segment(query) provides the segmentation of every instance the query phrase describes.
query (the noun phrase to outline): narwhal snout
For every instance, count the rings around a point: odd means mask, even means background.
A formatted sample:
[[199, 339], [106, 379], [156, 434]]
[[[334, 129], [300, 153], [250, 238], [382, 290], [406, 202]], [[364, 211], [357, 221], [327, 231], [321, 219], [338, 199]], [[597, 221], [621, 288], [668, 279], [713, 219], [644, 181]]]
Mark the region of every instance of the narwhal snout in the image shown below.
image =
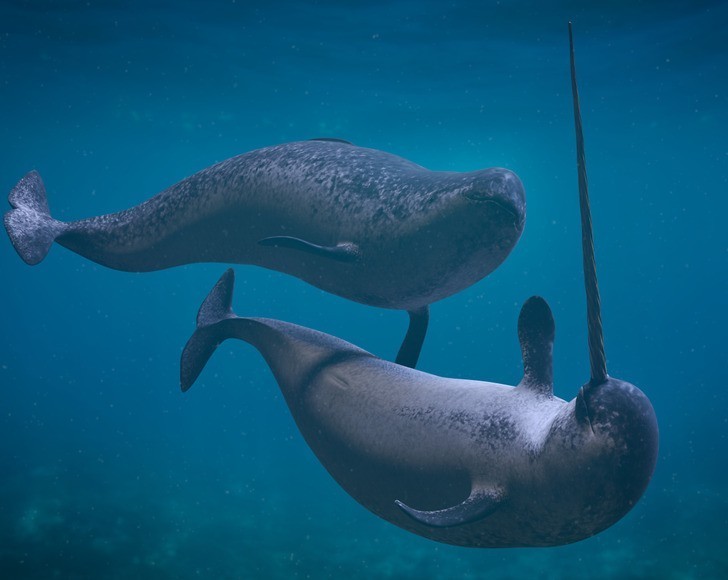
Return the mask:
[[470, 188], [463, 192], [464, 196], [471, 201], [492, 203], [508, 213], [517, 227], [522, 230], [526, 215], [526, 204], [524, 187], [519, 177], [512, 171], [502, 168], [490, 168], [481, 172]]

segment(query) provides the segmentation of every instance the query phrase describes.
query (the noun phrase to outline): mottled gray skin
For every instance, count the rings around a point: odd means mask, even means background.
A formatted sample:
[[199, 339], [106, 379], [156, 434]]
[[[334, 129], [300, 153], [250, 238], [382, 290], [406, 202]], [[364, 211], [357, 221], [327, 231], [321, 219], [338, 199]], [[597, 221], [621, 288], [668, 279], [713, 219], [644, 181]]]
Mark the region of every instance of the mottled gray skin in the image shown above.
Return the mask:
[[[228, 338], [239, 338], [256, 346], [270, 366], [298, 426], [309, 446], [336, 481], [363, 506], [395, 525], [439, 542], [476, 547], [554, 546], [573, 542], [593, 535], [619, 520], [643, 494], [654, 468], [657, 451], [657, 426], [649, 400], [634, 386], [610, 378], [601, 385], [585, 386], [571, 403], [554, 396], [551, 381], [552, 318], [546, 303], [535, 297], [525, 304], [518, 324], [526, 375], [516, 387], [488, 382], [444, 378], [393, 364], [333, 336], [276, 320], [235, 317], [229, 305], [233, 276], [228, 272], [218, 284], [198, 314], [198, 329], [185, 347], [181, 370], [182, 390], [189, 388], [218, 344]], [[462, 506], [470, 494], [478, 501], [480, 491], [487, 495], [482, 516]], [[458, 506], [449, 522], [427, 525], [422, 518], [440, 519]]]
[[[512, 171], [495, 168], [467, 173], [429, 171], [395, 155], [342, 142], [311, 140], [263, 148], [232, 158], [196, 173], [132, 209], [65, 224], [51, 220], [45, 234], [65, 247], [107, 267], [129, 271], [152, 271], [195, 262], [215, 262], [252, 264], [291, 274], [331, 293], [366, 304], [396, 309], [415, 310], [470, 286], [494, 270], [507, 256], [522, 234], [525, 217], [525, 201], [522, 183]], [[23, 241], [24, 229], [39, 228], [37, 219], [22, 208], [24, 201], [11, 194], [11, 204], [17, 208], [6, 215], [6, 226], [19, 252], [30, 264], [41, 260], [44, 252]], [[292, 236], [323, 247], [343, 244], [351, 253], [349, 262], [285, 247], [270, 247], [259, 244], [262, 239], [277, 236]]]

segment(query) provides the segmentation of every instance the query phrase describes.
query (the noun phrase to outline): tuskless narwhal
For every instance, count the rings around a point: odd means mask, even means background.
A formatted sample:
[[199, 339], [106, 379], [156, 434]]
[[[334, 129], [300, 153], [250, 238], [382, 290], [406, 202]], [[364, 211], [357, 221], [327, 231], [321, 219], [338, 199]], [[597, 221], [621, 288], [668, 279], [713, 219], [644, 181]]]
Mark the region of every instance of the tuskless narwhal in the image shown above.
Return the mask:
[[493, 168], [465, 173], [431, 171], [395, 155], [333, 139], [317, 139], [258, 149], [222, 162], [194, 174], [139, 205], [120, 212], [67, 223], [51, 218], [44, 186], [37, 171], [25, 175], [8, 196], [13, 209], [5, 215], [4, 224], [18, 253], [29, 265], [42, 261], [54, 241], [89, 259], [112, 268], [129, 271], [152, 271], [195, 262], [220, 262], [256, 265], [290, 274], [328, 292], [369, 305], [409, 311], [410, 326], [397, 358], [398, 363], [415, 367], [427, 329], [430, 304], [465, 289], [501, 265], [519, 239], [525, 223], [525, 195], [520, 179], [508, 169]]
[[517, 386], [438, 377], [380, 359], [340, 339], [310, 329], [270, 319], [236, 317], [231, 308], [233, 271], [225, 273], [199, 309], [197, 328], [184, 349], [181, 362], [181, 389], [189, 389], [218, 345], [228, 337], [248, 341], [261, 352], [277, 380], [300, 431], [325, 468], [346, 491], [368, 509], [388, 521], [417, 534], [445, 543], [477, 547], [554, 546], [582, 540], [614, 524], [635, 505], [650, 481], [656, 462], [659, 430], [651, 403], [637, 387], [607, 375], [602, 333], [572, 37], [569, 24], [571, 68], [574, 104], [591, 370], [591, 377], [570, 403], [553, 396], [552, 353], [555, 325], [546, 301], [534, 296], [522, 306], [518, 327], [525, 374]]

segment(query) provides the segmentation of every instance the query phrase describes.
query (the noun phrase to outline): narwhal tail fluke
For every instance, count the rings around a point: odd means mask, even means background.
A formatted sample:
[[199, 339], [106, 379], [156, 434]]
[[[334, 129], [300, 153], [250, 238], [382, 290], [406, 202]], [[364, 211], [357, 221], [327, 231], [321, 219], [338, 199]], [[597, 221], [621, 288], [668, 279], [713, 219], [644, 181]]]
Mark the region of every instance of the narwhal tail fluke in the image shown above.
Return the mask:
[[54, 241], [65, 229], [65, 224], [52, 218], [49, 211], [44, 184], [38, 172], [32, 170], [22, 178], [9, 194], [8, 200], [13, 209], [4, 215], [4, 224], [8, 234], [16, 250], [22, 259], [29, 265], [35, 265], [44, 259]]
[[233, 312], [231, 307], [234, 283], [234, 273], [232, 269], [228, 269], [221, 277], [201, 305], [197, 317], [197, 328], [186, 344], [181, 357], [180, 370], [180, 381], [182, 390], [187, 391], [193, 384], [216, 349], [224, 340], [233, 336], [224, 323], [230, 320], [241, 320]]
[[218, 346], [227, 339], [238, 339], [249, 343], [259, 351], [271, 369], [283, 393], [287, 396], [303, 384], [301, 378], [309, 377], [324, 365], [334, 360], [341, 361], [349, 357], [372, 357], [372, 355], [342, 340], [320, 332], [288, 323], [267, 318], [239, 317], [233, 311], [231, 306], [235, 273], [229, 268], [219, 280], [201, 305], [197, 317], [197, 327], [185, 346], [181, 357], [180, 380], [182, 390], [187, 391], [195, 381]]

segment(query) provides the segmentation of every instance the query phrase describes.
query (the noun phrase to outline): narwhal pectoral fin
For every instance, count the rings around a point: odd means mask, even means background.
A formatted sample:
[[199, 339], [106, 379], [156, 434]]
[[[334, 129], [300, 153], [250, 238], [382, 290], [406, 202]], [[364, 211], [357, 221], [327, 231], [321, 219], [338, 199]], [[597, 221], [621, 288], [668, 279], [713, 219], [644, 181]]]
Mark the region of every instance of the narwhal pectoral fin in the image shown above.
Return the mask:
[[524, 304], [521, 310], [518, 321], [518, 335], [521, 346], [524, 369], [524, 376], [520, 385], [547, 395], [553, 395], [553, 375], [552, 364], [555, 329], [554, 320], [550, 308], [544, 299], [538, 296], [532, 296]]
[[493, 487], [474, 487], [467, 499], [460, 504], [446, 509], [431, 511], [422, 511], [414, 509], [397, 500], [395, 502], [404, 512], [417, 521], [425, 525], [433, 527], [450, 527], [467, 524], [485, 518], [494, 512], [503, 503], [505, 496], [501, 488]]
[[429, 305], [424, 307], [408, 312], [410, 321], [407, 333], [398, 352], [395, 363], [412, 368], [415, 368], [420, 354], [427, 330], [429, 321]]
[[357, 260], [360, 254], [358, 246], [350, 242], [341, 242], [333, 246], [323, 246], [312, 243], [302, 239], [290, 236], [274, 236], [260, 239], [257, 244], [265, 246], [292, 249], [342, 262], [352, 262]]

